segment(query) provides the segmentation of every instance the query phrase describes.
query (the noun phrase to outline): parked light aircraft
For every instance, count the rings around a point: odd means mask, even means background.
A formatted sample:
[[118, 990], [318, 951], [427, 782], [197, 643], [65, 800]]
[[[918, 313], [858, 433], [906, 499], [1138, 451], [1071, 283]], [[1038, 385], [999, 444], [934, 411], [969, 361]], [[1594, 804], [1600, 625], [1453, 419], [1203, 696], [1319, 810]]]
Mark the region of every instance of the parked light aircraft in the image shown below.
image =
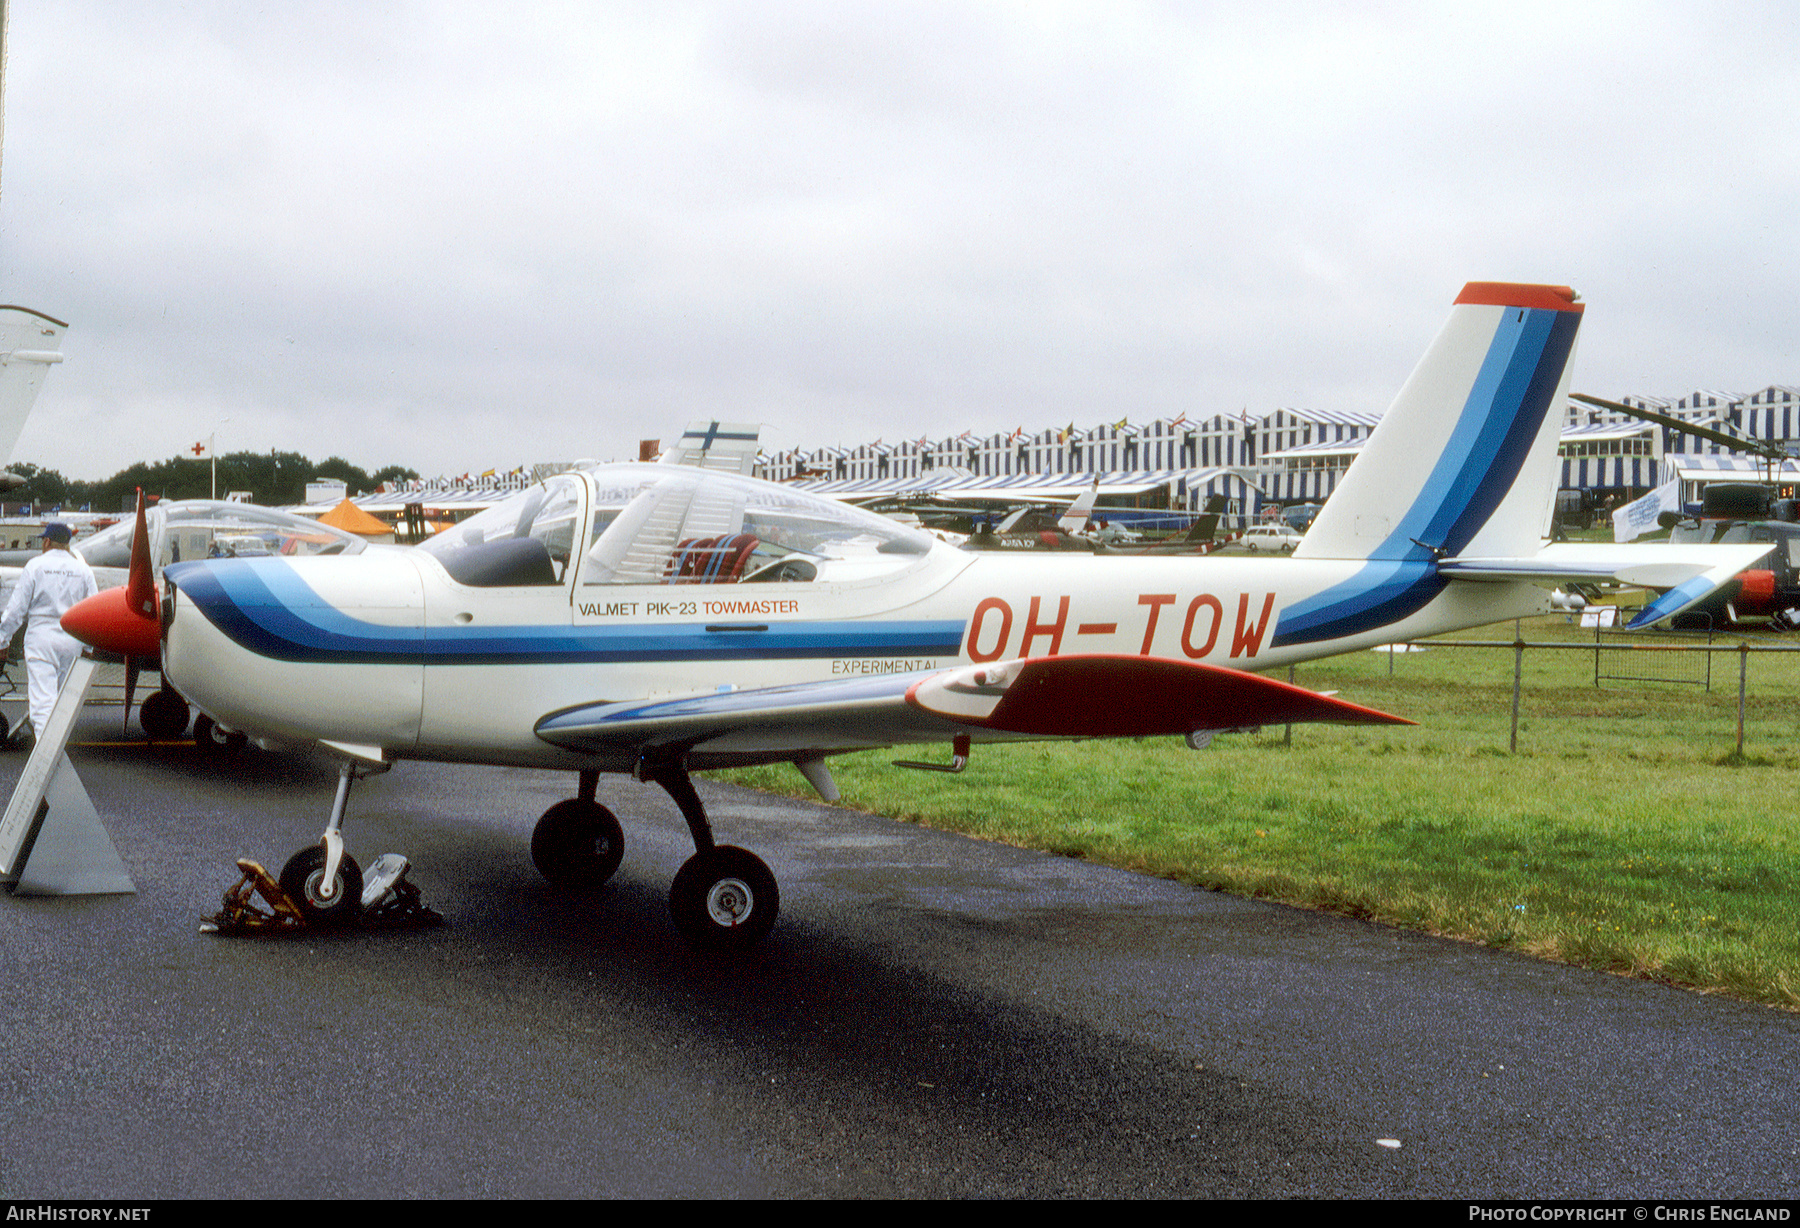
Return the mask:
[[[605, 882], [619, 865], [623, 839], [617, 819], [594, 799], [599, 772], [628, 773], [666, 789], [688, 822], [696, 850], [674, 878], [669, 901], [678, 930], [697, 946], [739, 949], [767, 934], [779, 905], [776, 879], [753, 853], [718, 844], [689, 772], [734, 765], [792, 761], [829, 801], [835, 796], [825, 757], [862, 748], [946, 741], [960, 767], [974, 742], [1177, 734], [1197, 748], [1223, 729], [1303, 721], [1402, 723], [1401, 719], [1252, 672], [1545, 610], [1546, 594], [1532, 582], [1603, 578], [1668, 589], [1655, 605], [1675, 609], [1702, 598], [1768, 547], [1543, 545], [1555, 487], [1562, 396], [1583, 307], [1568, 288], [1473, 283], [1292, 557], [1064, 556], [966, 552], [847, 505], [729, 473], [654, 464], [600, 466], [554, 477], [419, 546], [334, 559], [203, 560], [168, 567], [158, 623], [166, 675], [221, 726], [269, 743], [320, 743], [344, 760], [324, 836], [290, 860], [281, 880], [311, 916], [327, 921], [355, 914], [361, 876], [341, 834], [352, 780], [402, 758], [562, 768], [580, 774], [578, 796], [549, 808], [532, 834], [532, 858], [552, 882], [586, 888]], [[64, 627], [100, 648], [157, 619], [101, 597], [70, 611]]]

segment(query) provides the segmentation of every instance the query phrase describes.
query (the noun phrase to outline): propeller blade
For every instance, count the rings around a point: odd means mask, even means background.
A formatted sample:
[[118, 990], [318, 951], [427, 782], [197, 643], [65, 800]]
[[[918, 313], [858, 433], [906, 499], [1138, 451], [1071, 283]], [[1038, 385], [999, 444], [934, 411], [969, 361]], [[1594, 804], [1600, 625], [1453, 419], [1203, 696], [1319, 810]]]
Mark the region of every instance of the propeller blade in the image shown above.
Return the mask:
[[149, 544], [143, 491], [138, 489], [137, 517], [127, 584], [101, 592], [74, 605], [62, 618], [62, 628], [87, 646], [130, 659], [160, 659], [161, 625]]
[[136, 519], [126, 588], [128, 604], [133, 611], [146, 618], [157, 619], [156, 588], [148, 536], [144, 495], [141, 486], [137, 491]]
[[124, 696], [124, 722], [126, 731], [128, 731], [133, 698], [140, 671], [140, 659], [134, 656], [125, 657], [126, 672]]

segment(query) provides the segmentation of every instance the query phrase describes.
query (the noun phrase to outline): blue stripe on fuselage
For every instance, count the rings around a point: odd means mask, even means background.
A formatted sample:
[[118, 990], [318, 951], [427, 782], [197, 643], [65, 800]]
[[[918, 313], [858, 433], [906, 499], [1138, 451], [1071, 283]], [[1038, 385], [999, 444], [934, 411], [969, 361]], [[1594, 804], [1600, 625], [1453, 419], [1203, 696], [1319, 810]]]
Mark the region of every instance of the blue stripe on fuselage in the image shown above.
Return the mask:
[[1580, 323], [1577, 313], [1514, 307], [1505, 310], [1447, 444], [1398, 526], [1371, 553], [1369, 562], [1350, 579], [1281, 610], [1270, 644], [1275, 648], [1352, 636], [1398, 621], [1420, 610], [1448, 584], [1437, 574], [1431, 545], [1447, 556], [1459, 553], [1492, 515], [1516, 481], [1548, 413]]
[[165, 573], [211, 623], [248, 651], [277, 660], [315, 663], [489, 665], [900, 656], [960, 656], [964, 622], [947, 620], [772, 622], [763, 630], [708, 630], [706, 624], [572, 626], [565, 624], [491, 627], [387, 625], [362, 621], [327, 603], [280, 560], [226, 560], [174, 565]]
[[1381, 560], [1368, 563], [1352, 577], [1282, 611], [1271, 645], [1276, 647], [1344, 637], [1401, 620], [1424, 606], [1449, 584], [1430, 561]]

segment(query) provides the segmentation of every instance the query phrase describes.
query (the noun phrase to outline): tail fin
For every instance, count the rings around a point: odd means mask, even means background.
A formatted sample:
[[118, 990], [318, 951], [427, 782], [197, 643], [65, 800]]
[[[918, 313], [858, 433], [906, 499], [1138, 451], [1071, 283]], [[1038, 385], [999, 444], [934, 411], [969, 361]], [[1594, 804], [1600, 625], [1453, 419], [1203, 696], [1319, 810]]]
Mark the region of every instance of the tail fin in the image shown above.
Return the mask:
[[11, 459], [13, 449], [37, 396], [49, 365], [63, 360], [58, 345], [68, 324], [30, 309], [14, 306], [0, 306], [0, 466]]
[[1058, 526], [1064, 533], [1073, 534], [1081, 532], [1087, 525], [1093, 508], [1097, 502], [1099, 481], [1099, 476], [1097, 472], [1089, 488], [1078, 496], [1058, 520]]
[[1209, 543], [1215, 535], [1220, 518], [1228, 506], [1228, 497], [1224, 495], [1211, 495], [1206, 499], [1202, 513], [1193, 523], [1183, 540], [1189, 544], [1198, 544]]
[[733, 424], [713, 420], [691, 422], [681, 437], [662, 458], [662, 463], [686, 465], [749, 475], [753, 473], [759, 450], [760, 424]]
[[1535, 552], [1549, 525], [1557, 479], [1556, 462], [1562, 404], [1583, 307], [1568, 287], [1474, 282], [1464, 287], [1446, 324], [1295, 551], [1295, 557], [1427, 562], [1453, 555], [1523, 555]]

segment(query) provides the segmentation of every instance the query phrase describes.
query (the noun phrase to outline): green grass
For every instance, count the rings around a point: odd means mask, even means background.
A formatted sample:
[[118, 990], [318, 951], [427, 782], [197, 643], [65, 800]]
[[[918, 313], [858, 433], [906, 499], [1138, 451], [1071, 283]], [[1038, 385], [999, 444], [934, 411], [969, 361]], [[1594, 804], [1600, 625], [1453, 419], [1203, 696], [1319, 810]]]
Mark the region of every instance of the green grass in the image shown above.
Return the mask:
[[[1418, 727], [1296, 726], [1287, 745], [1281, 728], [1217, 738], [1206, 752], [1190, 752], [1177, 740], [977, 746], [967, 773], [953, 776], [894, 768], [887, 752], [844, 756], [831, 762], [847, 806], [916, 823], [1155, 874], [1217, 890], [1279, 901], [1800, 1009], [1800, 848], [1789, 806], [1800, 745], [1800, 656], [1751, 657], [1744, 754], [1736, 753], [1737, 654], [1715, 656], [1712, 687], [1594, 681], [1591, 652], [1527, 652], [1517, 754], [1510, 752], [1512, 651], [1439, 648], [1396, 658], [1391, 678], [1385, 654], [1362, 653], [1299, 667], [1296, 682], [1419, 721]], [[808, 792], [797, 772], [784, 766], [721, 774], [723, 778], [787, 794]], [[1557, 617], [1526, 621], [1525, 639], [1580, 641], [1588, 636]], [[1463, 637], [1512, 640], [1511, 623]]]

